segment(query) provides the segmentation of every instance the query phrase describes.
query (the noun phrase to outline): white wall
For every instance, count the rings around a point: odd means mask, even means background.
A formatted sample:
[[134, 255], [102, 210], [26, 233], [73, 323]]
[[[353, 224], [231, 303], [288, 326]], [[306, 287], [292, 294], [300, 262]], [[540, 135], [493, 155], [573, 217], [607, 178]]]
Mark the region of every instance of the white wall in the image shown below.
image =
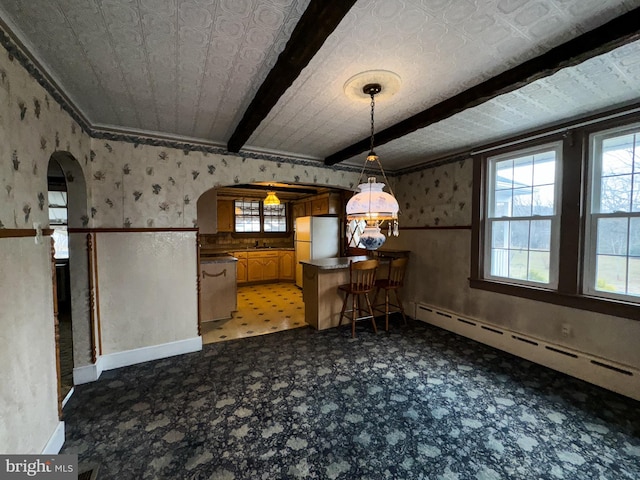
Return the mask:
[[53, 305], [50, 253], [50, 237], [43, 237], [41, 244], [36, 245], [33, 237], [19, 238], [0, 238], [0, 451], [6, 454], [17, 453], [41, 453], [58, 424]]
[[105, 355], [198, 337], [197, 324], [197, 275], [196, 232], [114, 232], [97, 234], [95, 245], [98, 261], [98, 298], [101, 324], [102, 352]]

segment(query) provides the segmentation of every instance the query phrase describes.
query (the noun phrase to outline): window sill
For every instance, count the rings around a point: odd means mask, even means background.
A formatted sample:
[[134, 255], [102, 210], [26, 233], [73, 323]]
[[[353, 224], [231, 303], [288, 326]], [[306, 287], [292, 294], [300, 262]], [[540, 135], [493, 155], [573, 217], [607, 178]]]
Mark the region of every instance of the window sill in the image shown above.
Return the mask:
[[640, 304], [598, 297], [576, 294], [570, 294], [542, 288], [505, 283], [490, 280], [469, 278], [469, 284], [471, 288], [524, 298], [562, 306], [636, 320], [640, 320]]

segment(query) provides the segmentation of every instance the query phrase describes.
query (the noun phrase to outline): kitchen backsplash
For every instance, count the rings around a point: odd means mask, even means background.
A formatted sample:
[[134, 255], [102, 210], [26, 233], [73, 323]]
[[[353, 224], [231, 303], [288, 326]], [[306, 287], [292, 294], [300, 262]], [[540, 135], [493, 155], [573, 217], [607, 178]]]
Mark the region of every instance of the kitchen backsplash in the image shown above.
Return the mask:
[[226, 247], [250, 248], [255, 247], [257, 241], [259, 247], [276, 247], [289, 248], [294, 246], [294, 242], [293, 233], [285, 237], [281, 237], [273, 238], [261, 236], [251, 237], [236, 237], [231, 233], [221, 233], [209, 235], [200, 235], [200, 241], [202, 249], [214, 249]]

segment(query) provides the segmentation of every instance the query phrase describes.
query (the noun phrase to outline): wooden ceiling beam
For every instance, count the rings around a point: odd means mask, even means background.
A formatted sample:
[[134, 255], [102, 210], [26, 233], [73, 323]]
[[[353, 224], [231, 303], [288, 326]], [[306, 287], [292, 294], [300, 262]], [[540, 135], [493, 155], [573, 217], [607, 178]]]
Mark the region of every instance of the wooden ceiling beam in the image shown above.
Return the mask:
[[357, 0], [342, 0], [338, 2], [334, 2], [323, 0], [311, 0], [307, 8], [294, 29], [289, 40], [274, 66], [260, 87], [229, 140], [226, 149], [231, 152], [238, 152], [282, 96], [312, 59]]
[[[579, 64], [591, 58], [608, 52], [623, 45], [640, 39], [640, 7], [639, 7], [540, 55], [420, 112], [375, 134], [375, 146], [379, 146], [440, 121], [490, 100], [500, 95], [514, 91], [542, 78], [552, 75], [562, 69]], [[369, 150], [370, 138], [368, 137], [325, 158], [325, 165], [333, 165]]]

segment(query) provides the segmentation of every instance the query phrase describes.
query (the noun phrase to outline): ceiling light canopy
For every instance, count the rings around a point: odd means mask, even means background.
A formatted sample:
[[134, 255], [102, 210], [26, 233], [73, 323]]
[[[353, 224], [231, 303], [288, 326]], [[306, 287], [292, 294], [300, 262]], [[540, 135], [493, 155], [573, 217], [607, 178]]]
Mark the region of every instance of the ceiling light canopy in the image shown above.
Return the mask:
[[[361, 183], [358, 187], [359, 191], [348, 202], [346, 208], [347, 221], [351, 222], [355, 220], [359, 226], [364, 225], [359, 237], [359, 246], [371, 250], [375, 250], [384, 244], [386, 238], [379, 228], [386, 221], [388, 225], [388, 235], [398, 236], [398, 219], [399, 205], [392, 192], [388, 193], [384, 191], [385, 183], [378, 183], [375, 177], [369, 177], [367, 183]], [[359, 181], [360, 181], [368, 164], [375, 162], [379, 168], [384, 179], [388, 183], [384, 170], [377, 155], [374, 150], [374, 122], [375, 96], [385, 91], [382, 84], [377, 82], [365, 84], [362, 88], [362, 92], [370, 97], [371, 113], [371, 126], [370, 149], [363, 166]], [[350, 81], [360, 82], [361, 78], [355, 75]], [[366, 79], [371, 72], [364, 72]], [[348, 91], [346, 84], [344, 92]]]

